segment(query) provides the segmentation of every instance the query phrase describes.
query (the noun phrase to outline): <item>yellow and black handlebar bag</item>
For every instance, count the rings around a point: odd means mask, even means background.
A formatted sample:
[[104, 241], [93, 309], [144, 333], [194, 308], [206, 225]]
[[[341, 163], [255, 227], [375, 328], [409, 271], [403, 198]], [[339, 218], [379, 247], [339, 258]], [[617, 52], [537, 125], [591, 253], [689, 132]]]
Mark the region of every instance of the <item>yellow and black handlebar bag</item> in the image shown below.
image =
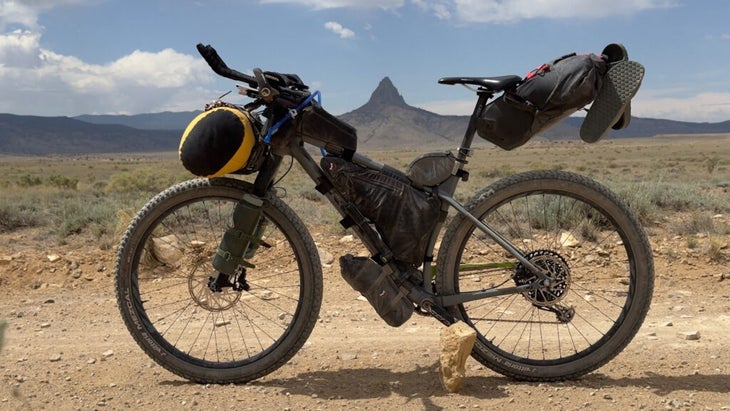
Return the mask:
[[219, 107], [199, 114], [191, 121], [184, 132], [179, 145], [179, 156], [185, 168], [195, 175], [203, 177], [215, 177], [236, 172], [246, 166], [257, 140], [250, 120], [246, 112], [230, 107]]

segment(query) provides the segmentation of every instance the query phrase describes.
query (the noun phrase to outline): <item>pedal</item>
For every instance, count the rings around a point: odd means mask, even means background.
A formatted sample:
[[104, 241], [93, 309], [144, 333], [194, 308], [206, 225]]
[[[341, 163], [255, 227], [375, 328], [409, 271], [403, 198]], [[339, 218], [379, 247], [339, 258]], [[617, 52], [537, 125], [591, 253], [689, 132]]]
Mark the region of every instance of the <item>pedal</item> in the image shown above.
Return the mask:
[[581, 126], [580, 135], [583, 141], [590, 143], [596, 142], [603, 138], [609, 129], [617, 125], [621, 127], [628, 125], [627, 117], [621, 118], [626, 114], [631, 115], [626, 111], [629, 106], [631, 100], [635, 95], [639, 88], [643, 79], [645, 71], [644, 67], [638, 62], [625, 60], [620, 60], [610, 64], [609, 68], [603, 79], [603, 83]]

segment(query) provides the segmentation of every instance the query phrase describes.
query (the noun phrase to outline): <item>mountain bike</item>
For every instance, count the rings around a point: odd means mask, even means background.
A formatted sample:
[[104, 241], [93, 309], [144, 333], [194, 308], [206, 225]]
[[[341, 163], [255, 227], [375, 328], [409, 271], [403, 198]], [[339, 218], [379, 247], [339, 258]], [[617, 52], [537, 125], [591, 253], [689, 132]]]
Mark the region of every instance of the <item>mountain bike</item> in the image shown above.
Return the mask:
[[[606, 364], [627, 346], [642, 324], [650, 305], [654, 281], [652, 250], [638, 218], [620, 197], [596, 181], [570, 172], [553, 170], [524, 172], [505, 177], [484, 188], [463, 205], [453, 197], [459, 182], [469, 177], [467, 167], [480, 113], [493, 97], [523, 81], [519, 76], [443, 78], [440, 83], [471, 85], [478, 99], [457, 153], [430, 153], [415, 160], [405, 173], [357, 153], [351, 130], [321, 108], [314, 93], [295, 75], [253, 69], [253, 76], [229, 68], [211, 46], [198, 45], [198, 50], [217, 74], [247, 84], [238, 90], [253, 100], [242, 107], [218, 101], [213, 106], [231, 107], [245, 113], [257, 140], [243, 169], [215, 178], [197, 178], [174, 185], [153, 197], [132, 220], [121, 241], [116, 262], [115, 286], [119, 309], [129, 331], [143, 351], [168, 371], [198, 383], [242, 383], [265, 376], [285, 364], [304, 344], [316, 324], [323, 295], [322, 267], [315, 242], [299, 216], [286, 203], [278, 186], [284, 157], [297, 162], [320, 192], [342, 216], [341, 223], [355, 234], [371, 254], [368, 258], [346, 255], [339, 260], [346, 280], [367, 297], [383, 320], [397, 327], [413, 313], [432, 317], [447, 326], [462, 320], [478, 333], [471, 357], [498, 373], [523, 381], [555, 381], [579, 377]], [[399, 202], [408, 194], [429, 207], [399, 210], [394, 202], [376, 200], [383, 192]], [[415, 231], [390, 233], [387, 221], [396, 224], [409, 220], [422, 234], [414, 241]], [[376, 182], [365, 192], [348, 185], [366, 177]], [[342, 168], [355, 169], [354, 173], [340, 182]], [[394, 212], [383, 218], [373, 217], [373, 212]], [[235, 174], [252, 175], [252, 183]]]

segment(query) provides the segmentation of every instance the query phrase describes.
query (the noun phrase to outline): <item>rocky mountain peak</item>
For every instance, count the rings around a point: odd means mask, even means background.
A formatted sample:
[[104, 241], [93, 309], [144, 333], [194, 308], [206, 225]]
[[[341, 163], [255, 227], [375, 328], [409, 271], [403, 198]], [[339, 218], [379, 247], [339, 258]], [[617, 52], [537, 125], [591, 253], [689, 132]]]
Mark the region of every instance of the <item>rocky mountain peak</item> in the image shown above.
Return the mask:
[[392, 82], [388, 76], [382, 79], [377, 87], [372, 94], [367, 104], [367, 105], [388, 106], [397, 106], [406, 107], [407, 105], [404, 99], [400, 94]]

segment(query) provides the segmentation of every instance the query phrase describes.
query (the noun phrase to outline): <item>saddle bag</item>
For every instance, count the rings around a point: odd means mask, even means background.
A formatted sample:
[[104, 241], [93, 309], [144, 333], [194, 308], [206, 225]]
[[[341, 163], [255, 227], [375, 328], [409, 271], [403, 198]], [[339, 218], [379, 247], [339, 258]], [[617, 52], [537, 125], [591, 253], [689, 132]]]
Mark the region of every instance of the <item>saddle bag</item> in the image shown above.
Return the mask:
[[371, 221], [393, 253], [395, 260], [419, 266], [423, 261], [424, 255], [433, 227], [430, 222], [437, 221], [441, 211], [441, 203], [437, 197], [413, 187], [407, 177], [396, 170], [387, 170], [379, 171], [363, 167], [338, 157], [326, 156], [321, 159], [321, 167], [331, 180], [334, 187], [366, 217]]
[[507, 91], [485, 106], [477, 121], [477, 129], [478, 135], [505, 150], [511, 150], [524, 144], [533, 137], [592, 102], [596, 97], [601, 86], [602, 79], [607, 69], [606, 61], [600, 56], [593, 54], [577, 54], [573, 53], [542, 65], [529, 73], [515, 89]]

